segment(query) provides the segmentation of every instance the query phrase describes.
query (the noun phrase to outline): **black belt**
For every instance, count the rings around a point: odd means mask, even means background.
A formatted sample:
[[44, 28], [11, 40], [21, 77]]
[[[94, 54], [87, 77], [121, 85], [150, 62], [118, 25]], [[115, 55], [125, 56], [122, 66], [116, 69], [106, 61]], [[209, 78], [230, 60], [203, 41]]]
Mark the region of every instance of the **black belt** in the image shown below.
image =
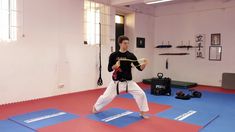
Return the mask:
[[121, 94], [119, 92], [119, 82], [126, 82], [126, 91], [128, 94], [128, 81], [126, 80], [119, 80], [121, 81], [117, 81], [116, 92], [117, 90], [117, 95]]

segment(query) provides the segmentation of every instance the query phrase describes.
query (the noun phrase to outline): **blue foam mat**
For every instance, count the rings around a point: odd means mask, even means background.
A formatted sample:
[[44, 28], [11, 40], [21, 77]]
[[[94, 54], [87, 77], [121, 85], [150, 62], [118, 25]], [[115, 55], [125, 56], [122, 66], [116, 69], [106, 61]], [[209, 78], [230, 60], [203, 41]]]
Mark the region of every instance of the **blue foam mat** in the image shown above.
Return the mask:
[[12, 121], [8, 120], [0, 120], [0, 132], [36, 132], [33, 130], [18, 124]]
[[[200, 131], [205, 132], [223, 132], [221, 131], [230, 132], [234, 132], [235, 128], [234, 122], [235, 118], [235, 113], [234, 108], [235, 110], [235, 105], [234, 101], [235, 99], [235, 95], [233, 94], [218, 93], [205, 91], [202, 91], [202, 98], [193, 98], [190, 100], [179, 100], [174, 98], [176, 91], [182, 91], [186, 93], [191, 93], [187, 90], [174, 88], [172, 88], [172, 96], [155, 96], [150, 94], [150, 89], [146, 90], [145, 91], [149, 102], [161, 104], [169, 105], [175, 108], [188, 109], [193, 109], [198, 111], [202, 111], [208, 112], [212, 114], [218, 114], [219, 116], [217, 119], [210, 123], [211, 124], [205, 127], [205, 128]], [[124, 94], [119, 96], [119, 97], [133, 99], [133, 97], [129, 94]]]
[[50, 126], [59, 123], [63, 122], [77, 118], [79, 117], [76, 115], [65, 112], [55, 109], [45, 109], [47, 110], [43, 110], [34, 112], [21, 115], [10, 117], [9, 120], [13, 121], [19, 124], [32, 129], [35, 130], [48, 126]]
[[156, 114], [159, 118], [160, 117], [169, 119], [183, 122], [196, 125], [203, 127], [207, 126], [210, 123], [214, 120], [220, 115], [216, 114], [213, 114], [206, 112], [197, 111], [192, 109], [185, 109], [175, 108], [171, 108], [171, 109], [164, 111], [160, 113]]
[[92, 114], [87, 117], [89, 118], [96, 121], [104, 123], [118, 127], [125, 127], [134, 123], [143, 119], [139, 116], [139, 113], [130, 111], [129, 110], [125, 110], [117, 108], [112, 108], [107, 110], [96, 114]]

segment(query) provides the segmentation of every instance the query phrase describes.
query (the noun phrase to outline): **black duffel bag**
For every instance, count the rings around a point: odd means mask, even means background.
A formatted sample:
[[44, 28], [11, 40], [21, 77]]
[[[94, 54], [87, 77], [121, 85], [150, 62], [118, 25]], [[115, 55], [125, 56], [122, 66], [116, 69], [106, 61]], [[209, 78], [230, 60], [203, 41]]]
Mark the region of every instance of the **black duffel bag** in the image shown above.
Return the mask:
[[157, 76], [157, 78], [152, 78], [151, 87], [151, 94], [154, 95], [162, 95], [171, 96], [171, 79], [169, 78], [163, 77], [163, 73], [158, 73]]

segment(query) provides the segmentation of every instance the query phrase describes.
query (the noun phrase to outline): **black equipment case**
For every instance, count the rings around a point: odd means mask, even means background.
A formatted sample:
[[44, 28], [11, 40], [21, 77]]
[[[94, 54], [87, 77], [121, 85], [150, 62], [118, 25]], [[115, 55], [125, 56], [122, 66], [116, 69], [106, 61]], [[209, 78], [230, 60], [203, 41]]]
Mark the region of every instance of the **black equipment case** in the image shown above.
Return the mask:
[[157, 78], [152, 78], [151, 85], [151, 94], [154, 95], [162, 95], [171, 96], [171, 79], [169, 78], [164, 77], [163, 79], [163, 73], [158, 73], [157, 76]]

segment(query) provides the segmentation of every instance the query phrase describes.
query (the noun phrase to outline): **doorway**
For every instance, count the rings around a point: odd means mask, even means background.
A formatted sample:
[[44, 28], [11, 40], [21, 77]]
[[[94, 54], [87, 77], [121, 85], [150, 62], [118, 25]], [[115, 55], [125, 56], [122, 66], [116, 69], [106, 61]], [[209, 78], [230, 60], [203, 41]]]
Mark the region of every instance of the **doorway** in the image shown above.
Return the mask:
[[115, 33], [115, 41], [116, 39], [115, 47], [115, 51], [119, 51], [120, 47], [119, 46], [118, 40], [119, 36], [125, 35], [124, 34], [124, 16], [120, 15], [115, 15], [115, 30], [116, 28]]

